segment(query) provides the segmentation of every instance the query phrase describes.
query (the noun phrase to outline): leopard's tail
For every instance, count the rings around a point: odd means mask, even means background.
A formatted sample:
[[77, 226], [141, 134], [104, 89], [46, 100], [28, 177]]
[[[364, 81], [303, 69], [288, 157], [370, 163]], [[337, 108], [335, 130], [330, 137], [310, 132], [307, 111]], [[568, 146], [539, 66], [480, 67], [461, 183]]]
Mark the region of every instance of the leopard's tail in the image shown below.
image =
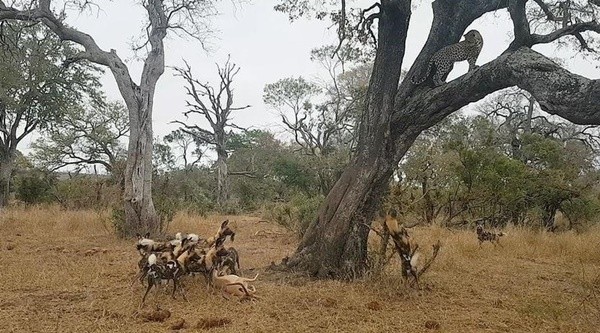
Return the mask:
[[431, 61], [428, 64], [426, 72], [424, 76], [418, 81], [417, 80], [416, 75], [412, 76], [411, 78], [411, 82], [416, 85], [419, 85], [426, 81], [429, 76], [430, 76], [433, 65]]

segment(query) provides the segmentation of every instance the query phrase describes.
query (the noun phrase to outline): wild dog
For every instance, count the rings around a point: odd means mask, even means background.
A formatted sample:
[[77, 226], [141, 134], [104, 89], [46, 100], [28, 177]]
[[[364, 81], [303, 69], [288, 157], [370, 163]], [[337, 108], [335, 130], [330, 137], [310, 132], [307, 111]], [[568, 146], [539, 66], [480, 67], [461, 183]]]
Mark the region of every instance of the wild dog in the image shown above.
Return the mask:
[[175, 245], [170, 242], [158, 242], [153, 240], [149, 238], [150, 234], [148, 233], [142, 236], [138, 233], [136, 235], [138, 240], [136, 246], [136, 248], [140, 254], [140, 255], [144, 256], [146, 254], [153, 252], [159, 252], [169, 250], [174, 250]]
[[496, 245], [500, 245], [499, 241], [501, 237], [505, 235], [503, 232], [496, 233], [489, 231], [485, 231], [484, 228], [484, 221], [480, 220], [481, 221], [477, 221], [476, 231], [479, 244], [480, 248], [482, 246], [483, 242], [488, 241], [496, 246]]
[[227, 274], [231, 274], [238, 275], [240, 270], [239, 257], [239, 253], [235, 248], [231, 247], [225, 249], [224, 246], [225, 237], [219, 237], [207, 253], [205, 259], [205, 269], [208, 270], [212, 268], [217, 268], [220, 272], [225, 268]]
[[417, 253], [418, 245], [411, 246], [410, 237], [406, 229], [398, 226], [398, 221], [394, 218], [388, 215], [385, 218], [385, 225], [388, 230], [401, 260], [402, 275], [406, 284], [408, 281], [409, 277], [413, 277], [418, 290], [419, 286], [419, 279], [417, 267], [417, 263], [420, 255]]
[[157, 254], [153, 253], [148, 256], [148, 264], [149, 268], [147, 273], [148, 285], [140, 306], [144, 304], [148, 292], [155, 286], [161, 283], [162, 280], [166, 280], [167, 284], [169, 280], [173, 280], [173, 285], [172, 298], [175, 298], [175, 293], [179, 284], [179, 288], [184, 300], [187, 300], [183, 287], [179, 283], [179, 279], [184, 275], [185, 271], [181, 264], [173, 256], [172, 252], [163, 252], [160, 256], [161, 262], [159, 262]]
[[248, 283], [256, 281], [258, 274], [252, 279], [246, 278], [231, 274], [220, 276], [217, 269], [213, 269], [211, 275], [211, 280], [212, 284], [216, 289], [221, 290], [224, 298], [229, 299], [226, 295], [229, 295], [237, 298], [241, 301], [246, 299], [253, 300], [258, 298], [255, 296], [256, 288]]
[[239, 254], [237, 250], [232, 247], [228, 247], [230, 248], [224, 249], [224, 248], [217, 252], [217, 258], [218, 256], [217, 265], [219, 270], [226, 269], [228, 274], [232, 274], [237, 275], [241, 273], [241, 270], [239, 260]]
[[217, 240], [222, 238], [224, 241], [227, 236], [230, 236], [231, 241], [233, 242], [235, 237], [235, 233], [229, 226], [229, 220], [226, 220], [222, 222], [220, 227], [215, 235], [209, 238], [204, 241], [207, 247], [210, 247], [214, 245]]
[[187, 239], [188, 243], [193, 244], [198, 244], [201, 239], [198, 235], [193, 233], [189, 234], [184, 234], [180, 232], [177, 232], [175, 236], [175, 240], [173, 241], [182, 241], [183, 239]]
[[186, 251], [195, 246], [187, 239], [189, 238], [185, 238], [180, 241], [178, 245], [175, 246], [172, 250], [172, 252], [175, 258], [177, 258]]

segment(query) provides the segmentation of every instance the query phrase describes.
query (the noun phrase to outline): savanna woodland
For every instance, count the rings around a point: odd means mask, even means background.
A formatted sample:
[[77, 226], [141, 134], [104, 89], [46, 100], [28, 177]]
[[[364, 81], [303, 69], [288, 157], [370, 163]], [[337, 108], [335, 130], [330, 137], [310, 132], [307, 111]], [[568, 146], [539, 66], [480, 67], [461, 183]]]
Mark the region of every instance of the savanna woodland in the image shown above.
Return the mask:
[[[221, 36], [213, 24], [247, 11], [259, 16], [249, 1], [185, 0], [140, 0], [121, 8], [125, 0], [0, 0], [0, 279], [0, 317], [9, 332], [83, 331], [124, 332], [215, 329], [222, 331], [362, 331], [367, 332], [440, 330], [451, 332], [593, 332], [600, 326], [600, 71], [600, 0], [438, 0], [432, 1], [270, 0], [268, 11], [290, 26], [320, 25], [336, 38], [313, 41], [306, 55], [319, 74], [292, 68], [271, 81], [244, 76], [246, 55], [212, 56]], [[121, 23], [125, 11], [127, 21], [140, 23], [137, 30], [119, 32], [130, 36], [128, 50], [111, 46], [111, 37], [81, 29], [78, 24], [105, 15]], [[287, 39], [273, 22], [260, 45], [243, 51], [259, 57], [286, 48]], [[167, 80], [175, 80], [180, 93], [165, 111], [156, 102]], [[183, 49], [172, 45], [182, 45], [208, 57], [212, 73], [196, 60], [182, 59]], [[259, 105], [250, 105], [241, 96], [259, 95]], [[109, 80], [118, 93], [107, 93]], [[152, 117], [167, 114], [167, 122]], [[168, 135], [156, 135], [169, 125]]]

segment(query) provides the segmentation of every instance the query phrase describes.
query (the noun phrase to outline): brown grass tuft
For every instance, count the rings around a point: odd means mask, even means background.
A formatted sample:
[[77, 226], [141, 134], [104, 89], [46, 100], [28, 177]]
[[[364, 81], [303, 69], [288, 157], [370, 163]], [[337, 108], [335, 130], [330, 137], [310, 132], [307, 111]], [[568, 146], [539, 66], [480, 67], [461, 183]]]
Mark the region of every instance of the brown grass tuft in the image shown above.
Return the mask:
[[183, 329], [187, 326], [185, 320], [182, 318], [178, 318], [170, 325], [170, 329], [175, 330], [179, 330]]
[[439, 330], [441, 326], [439, 323], [439, 322], [433, 320], [429, 320], [425, 322], [425, 328], [432, 330]]
[[378, 311], [382, 310], [383, 307], [382, 307], [381, 303], [380, 303], [376, 301], [372, 301], [368, 303], [367, 302], [366, 306], [369, 310]]
[[231, 324], [231, 320], [227, 318], [203, 318], [198, 321], [198, 322], [194, 327], [197, 329], [205, 329], [205, 330], [213, 328], [226, 326], [230, 324]]
[[157, 306], [156, 308], [152, 310], [148, 310], [139, 312], [138, 316], [144, 320], [144, 321], [155, 322], [163, 322], [171, 316], [171, 312], [169, 310], [165, 309], [161, 309], [161, 308]]

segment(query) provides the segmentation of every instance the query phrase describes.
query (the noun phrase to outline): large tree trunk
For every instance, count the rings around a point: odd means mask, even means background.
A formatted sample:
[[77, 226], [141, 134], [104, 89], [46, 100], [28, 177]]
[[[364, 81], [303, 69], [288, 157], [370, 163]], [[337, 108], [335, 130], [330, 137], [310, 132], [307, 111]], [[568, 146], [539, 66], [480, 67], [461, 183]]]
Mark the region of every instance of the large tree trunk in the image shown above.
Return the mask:
[[[367, 252], [367, 236], [369, 229], [363, 223], [370, 225], [370, 221], [380, 204], [381, 195], [387, 188], [389, 180], [395, 167], [392, 162], [395, 157], [395, 144], [390, 133], [390, 121], [400, 75], [406, 35], [410, 14], [410, 2], [402, 3], [382, 2], [379, 21], [379, 43], [372, 76], [367, 97], [366, 110], [362, 119], [356, 155], [329, 193], [319, 211], [317, 219], [310, 224], [296, 253], [288, 262], [288, 266], [305, 270], [320, 277], [352, 278], [363, 274], [366, 268]], [[407, 149], [416, 137], [412, 137], [405, 141], [403, 147]]]
[[120, 229], [124, 236], [130, 236], [136, 233], [148, 232], [155, 233], [160, 231], [161, 227], [161, 221], [155, 210], [152, 198], [152, 155], [153, 141], [151, 117], [152, 107], [152, 99], [146, 99], [146, 105], [142, 105], [137, 109], [133, 106], [129, 106], [130, 134], [128, 149], [128, 156], [124, 178], [125, 182], [123, 197], [124, 208], [126, 221], [124, 226]]

